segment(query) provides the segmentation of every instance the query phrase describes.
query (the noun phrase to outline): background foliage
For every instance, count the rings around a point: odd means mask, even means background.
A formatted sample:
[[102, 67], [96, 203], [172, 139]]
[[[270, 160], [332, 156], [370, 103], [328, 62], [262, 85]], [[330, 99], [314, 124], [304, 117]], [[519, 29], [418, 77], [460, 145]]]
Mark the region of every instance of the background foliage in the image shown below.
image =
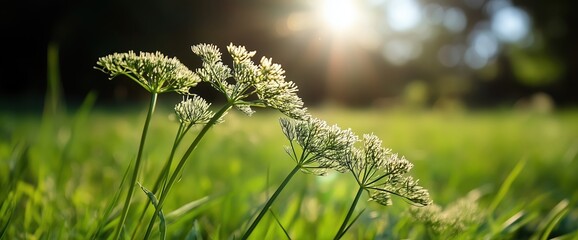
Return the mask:
[[[291, 17], [316, 13], [316, 5], [306, 1], [179, 1], [158, 2], [152, 1], [83, 1], [72, 3], [60, 1], [12, 2], [0, 9], [0, 29], [5, 35], [5, 58], [0, 59], [0, 205], [0, 237], [22, 239], [82, 239], [94, 232], [124, 174], [123, 170], [135, 155], [144, 109], [142, 92], [128, 81], [106, 81], [102, 74], [92, 68], [97, 58], [113, 52], [136, 51], [159, 51], [178, 58], [192, 68], [199, 64], [188, 46], [205, 41], [223, 47], [232, 42], [272, 57], [286, 69], [288, 78], [299, 86], [306, 104], [317, 117], [357, 132], [374, 132], [388, 146], [414, 163], [413, 173], [430, 192], [437, 207], [416, 220], [409, 205], [397, 198], [390, 208], [367, 202], [357, 209], [367, 208], [346, 238], [352, 239], [397, 238], [491, 238], [520, 239], [575, 238], [578, 225], [576, 178], [578, 139], [576, 100], [576, 33], [570, 29], [577, 23], [571, 1], [419, 1], [420, 9], [437, 5], [446, 11], [452, 7], [462, 10], [467, 20], [461, 32], [449, 32], [440, 25], [434, 27], [435, 37], [422, 42], [420, 56], [400, 65], [376, 51], [394, 37], [414, 37], [410, 32], [379, 34], [378, 48], [367, 48], [351, 39], [343, 38], [319, 25], [297, 31], [289, 29]], [[217, 239], [226, 238], [240, 229], [270, 194], [293, 164], [283, 151], [285, 140], [279, 127], [277, 113], [262, 111], [249, 118], [240, 114], [230, 114], [224, 123], [213, 130], [192, 157], [166, 206], [168, 211], [200, 199], [208, 203], [169, 219], [169, 236], [176, 238], [200, 236]], [[274, 215], [293, 239], [323, 239], [331, 236], [351, 201], [355, 183], [339, 174], [317, 177], [301, 174], [290, 184], [253, 237], [281, 238], [285, 236]], [[488, 5], [501, 3], [524, 10], [531, 18], [530, 45], [523, 42], [503, 44], [482, 68], [471, 68], [463, 60], [454, 66], [445, 66], [438, 53], [449, 44], [468, 45], [479, 23], [487, 23], [492, 17], [487, 11]], [[155, 116], [147, 149], [143, 184], [150, 184], [148, 176], [162, 165], [177, 126], [170, 109], [180, 98], [161, 97], [162, 106]], [[194, 90], [213, 101], [207, 86], [200, 86]], [[394, 1], [364, 1], [368, 5]], [[146, 201], [145, 195], [136, 194], [137, 201]]]
[[[171, 57], [177, 57], [188, 66], [196, 66], [200, 61], [190, 53], [190, 46], [200, 43], [213, 43], [222, 48], [232, 42], [256, 50], [262, 55], [272, 57], [287, 70], [288, 79], [295, 82], [302, 90], [301, 95], [308, 104], [331, 101], [349, 105], [365, 105], [376, 103], [391, 105], [406, 92], [419, 88], [423, 89], [422, 104], [429, 106], [442, 106], [449, 101], [458, 102], [470, 107], [481, 107], [510, 105], [539, 93], [545, 93], [556, 105], [576, 105], [577, 99], [573, 90], [577, 88], [577, 34], [573, 29], [578, 22], [573, 11], [575, 3], [570, 1], [460, 0], [408, 0], [410, 8], [396, 0], [376, 0], [356, 1], [359, 15], [366, 18], [363, 23], [344, 33], [337, 33], [331, 30], [323, 19], [323, 13], [331, 7], [320, 0], [276, 1], [251, 0], [247, 1], [151, 1], [114, 0], [69, 2], [54, 0], [25, 2], [14, 1], [6, 4], [0, 11], [0, 29], [5, 35], [5, 55], [11, 57], [0, 59], [0, 69], [3, 73], [0, 83], [0, 94], [4, 97], [24, 97], [39, 104], [41, 99], [35, 97], [44, 93], [46, 72], [46, 48], [50, 42], [60, 46], [62, 78], [66, 98], [79, 101], [90, 91], [97, 91], [100, 95], [99, 101], [124, 101], [142, 99], [142, 94], [131, 84], [119, 81], [112, 82], [102, 81], [102, 76], [91, 68], [97, 58], [114, 52], [141, 51], [159, 51]], [[503, 23], [504, 26], [514, 25], [509, 32], [515, 32], [519, 24], [528, 29], [518, 41], [502, 41], [491, 28], [497, 9], [514, 9], [526, 15], [526, 23]], [[480, 39], [482, 52], [490, 56], [482, 67], [472, 68], [466, 63], [465, 50], [471, 47], [479, 33], [488, 33]], [[392, 24], [403, 21], [415, 24], [401, 29]], [[387, 55], [385, 49], [398, 49], [401, 55]], [[418, 20], [396, 19], [400, 16], [413, 16]], [[198, 92], [208, 97], [213, 94], [204, 90]], [[457, 59], [451, 60], [456, 50]]]
[[[359, 132], [373, 132], [383, 139], [385, 145], [404, 155], [414, 163], [413, 175], [429, 190], [435, 203], [444, 208], [453, 206], [472, 191], [480, 195], [479, 201], [469, 201], [480, 206], [475, 214], [489, 214], [492, 218], [466, 225], [466, 238], [478, 238], [484, 236], [522, 238], [542, 234], [555, 213], [562, 214], [555, 222], [550, 237], [575, 232], [577, 219], [575, 182], [578, 147], [575, 121], [578, 117], [574, 111], [562, 111], [551, 114], [506, 111], [470, 112], [415, 111], [399, 110], [353, 110], [334, 108], [313, 109], [315, 115]], [[118, 187], [128, 160], [134, 157], [140, 127], [137, 123], [145, 114], [142, 106], [126, 106], [114, 108], [90, 108], [94, 100], [91, 95], [82, 107], [61, 115], [41, 118], [37, 112], [23, 111], [0, 115], [2, 136], [0, 148], [3, 193], [2, 224], [9, 224], [5, 235], [20, 238], [82, 238], [95, 229], [95, 219], [102, 215], [114, 189]], [[279, 113], [261, 112], [249, 117], [236, 113], [230, 114], [225, 122], [213, 130], [192, 157], [165, 208], [169, 212], [189, 202], [209, 196], [207, 204], [169, 222], [169, 237], [182, 237], [196, 229], [202, 234], [216, 238], [225, 238], [239, 229], [292, 167], [292, 162], [281, 149], [286, 143], [278, 124]], [[294, 238], [329, 238], [352, 199], [355, 185], [351, 178], [338, 174], [321, 177], [299, 174], [271, 209]], [[408, 203], [394, 197], [394, 206], [385, 207], [369, 202], [361, 204], [367, 210], [347, 235], [347, 239], [383, 237], [389, 238], [424, 237], [428, 229], [410, 216]], [[170, 107], [158, 111], [151, 127], [151, 140], [147, 144], [146, 163], [142, 184], [149, 185], [164, 161], [177, 124], [170, 116]], [[253, 236], [284, 237], [283, 232], [270, 215]], [[519, 162], [525, 163], [506, 190], [498, 191]], [[137, 203], [146, 200], [145, 195], [136, 193]], [[504, 198], [493, 205], [500, 195]]]

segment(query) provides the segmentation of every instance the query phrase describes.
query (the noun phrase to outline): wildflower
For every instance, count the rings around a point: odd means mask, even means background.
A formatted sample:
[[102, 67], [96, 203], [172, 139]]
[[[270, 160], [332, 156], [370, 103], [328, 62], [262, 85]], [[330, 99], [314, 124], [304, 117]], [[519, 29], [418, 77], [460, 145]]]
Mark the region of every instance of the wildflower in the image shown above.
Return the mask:
[[429, 205], [431, 201], [427, 190], [417, 185], [418, 182], [413, 180], [411, 176], [404, 176], [411, 169], [413, 165], [403, 157], [399, 158], [397, 154], [393, 154], [390, 149], [383, 149], [381, 140], [376, 136], [372, 134], [364, 134], [364, 140], [363, 149], [353, 148], [347, 156], [341, 159], [343, 167], [351, 172], [356, 180], [359, 186], [353, 202], [348, 211], [347, 214], [335, 236], [334, 239], [340, 239], [348, 230], [357, 219], [356, 217], [352, 219], [353, 213], [363, 191], [368, 192], [371, 200], [383, 205], [391, 205], [391, 194], [399, 196], [419, 205]]
[[[306, 120], [300, 120], [294, 121], [283, 118], [279, 120], [283, 131], [291, 145], [285, 149], [291, 157], [301, 166], [302, 170], [315, 174], [322, 175], [326, 173], [327, 169], [334, 169], [340, 171], [346, 170], [340, 163], [350, 152], [354, 144], [358, 141], [357, 136], [354, 135], [350, 129], [342, 130], [336, 125], [329, 126], [325, 121], [311, 117]], [[295, 142], [301, 147], [301, 152], [299, 158], [293, 142]]]
[[[286, 147], [286, 151], [297, 164], [293, 169], [285, 178], [281, 184], [267, 201], [257, 216], [240, 239], [247, 239], [263, 217], [269, 210], [272, 204], [292, 178], [299, 170], [320, 175], [324, 174], [328, 169], [340, 166], [338, 159], [342, 158], [354, 144], [358, 138], [349, 130], [342, 130], [335, 125], [330, 126], [324, 121], [309, 116], [305, 116], [305, 120], [291, 120], [284, 118], [280, 118], [280, 124], [283, 132], [290, 142], [290, 147]], [[295, 148], [294, 142], [301, 146], [301, 152]]]
[[175, 91], [181, 94], [187, 94], [190, 87], [196, 86], [196, 84], [202, 80], [198, 76], [184, 65], [176, 58], [169, 58], [158, 52], [153, 53], [141, 52], [137, 55], [132, 50], [127, 53], [115, 53], [98, 59], [97, 64], [101, 68], [96, 68], [110, 75], [110, 79], [120, 75], [124, 75], [132, 79], [151, 93], [159, 93]]
[[485, 214], [479, 207], [478, 201], [482, 194], [479, 190], [474, 190], [467, 195], [455, 201], [444, 208], [437, 204], [432, 204], [428, 206], [419, 208], [412, 208], [408, 211], [417, 222], [420, 222], [432, 230], [431, 233], [437, 235], [438, 237], [445, 236], [450, 236], [454, 237], [471, 229], [475, 229], [476, 225], [478, 227], [485, 216]]
[[304, 106], [302, 99], [297, 95], [298, 89], [294, 83], [289, 81], [285, 81], [284, 71], [279, 64], [274, 64], [271, 59], [262, 58], [260, 63], [259, 70], [260, 75], [259, 80], [255, 85], [256, 90], [259, 97], [264, 103], [267, 106], [278, 110], [284, 114], [292, 118], [302, 120], [307, 116], [306, 109], [302, 107]]
[[229, 67], [223, 64], [221, 58], [221, 54], [216, 46], [209, 44], [200, 44], [191, 47], [191, 50], [202, 59], [203, 63], [201, 68], [197, 69], [196, 72], [199, 76], [203, 82], [210, 83], [213, 88], [220, 92], [224, 94], [228, 97], [230, 94], [231, 85], [226, 80], [231, 77], [231, 71]]
[[169, 58], [158, 52], [152, 53], [141, 52], [137, 56], [132, 50], [127, 53], [115, 53], [98, 59], [96, 69], [110, 75], [110, 79], [120, 75], [124, 75], [132, 79], [144, 88], [151, 93], [150, 103], [142, 134], [138, 152], [131, 176], [131, 183], [128, 190], [122, 210], [120, 220], [115, 231], [115, 239], [119, 239], [127, 216], [137, 180], [141, 167], [144, 146], [149, 127], [156, 104], [157, 98], [159, 93], [175, 91], [181, 94], [188, 94], [189, 88], [195, 86], [201, 79], [175, 58]]
[[399, 157], [389, 149], [381, 147], [382, 142], [378, 137], [372, 134], [366, 134], [364, 137], [364, 145], [362, 150], [358, 149], [353, 150], [344, 163], [345, 167], [351, 171], [359, 185], [371, 195], [370, 200], [375, 201], [380, 204], [385, 205], [391, 205], [391, 194], [399, 196], [419, 205], [429, 205], [431, 201], [427, 190], [418, 185], [418, 181], [409, 176], [405, 176], [413, 166], [410, 162], [403, 157]]
[[210, 104], [208, 103], [202, 98], [196, 95], [192, 95], [194, 97], [185, 99], [176, 105], [174, 109], [177, 116], [180, 122], [187, 125], [204, 124], [208, 123], [215, 113], [209, 110]]
[[200, 57], [202, 58], [203, 63], [214, 64], [221, 61], [221, 54], [216, 46], [211, 44], [199, 44], [194, 46], [193, 47], [192, 45], [191, 50]]
[[222, 63], [221, 54], [216, 46], [208, 44], [198, 44], [191, 48], [196, 55], [200, 56], [203, 61], [202, 67], [196, 70], [202, 81], [210, 83], [213, 88], [224, 94], [230, 104], [246, 114], [250, 116], [254, 112], [251, 107], [270, 107], [278, 110], [289, 117], [302, 120], [307, 116], [306, 110], [303, 106], [303, 101], [297, 95], [298, 90], [295, 84], [289, 81], [285, 81], [284, 71], [279, 64], [274, 64], [271, 59], [263, 57], [257, 66], [251, 59], [257, 53], [254, 51], [248, 51], [244, 46], [237, 46], [230, 44], [227, 49], [233, 60], [233, 65], [232, 69]]

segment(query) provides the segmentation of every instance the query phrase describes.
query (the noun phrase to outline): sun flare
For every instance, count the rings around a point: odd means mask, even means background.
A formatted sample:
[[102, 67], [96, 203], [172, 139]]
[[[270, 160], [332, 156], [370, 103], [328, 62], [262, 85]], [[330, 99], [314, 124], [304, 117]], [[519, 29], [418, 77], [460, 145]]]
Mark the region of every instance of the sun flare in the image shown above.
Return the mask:
[[358, 18], [358, 14], [355, 6], [351, 0], [325, 0], [322, 6], [322, 13], [323, 19], [328, 26], [333, 30], [341, 32], [350, 29], [354, 25]]

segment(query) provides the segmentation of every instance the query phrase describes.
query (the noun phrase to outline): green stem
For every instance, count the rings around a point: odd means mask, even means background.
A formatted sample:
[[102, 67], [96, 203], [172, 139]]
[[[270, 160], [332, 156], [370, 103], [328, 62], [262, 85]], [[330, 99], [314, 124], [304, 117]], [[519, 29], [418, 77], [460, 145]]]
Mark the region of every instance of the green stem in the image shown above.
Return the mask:
[[334, 238], [334, 240], [339, 239], [345, 234], [346, 230], [345, 230], [353, 213], [358, 202], [362, 194], [364, 188], [360, 185], [360, 186], [357, 192], [354, 200], [351, 205], [347, 214], [340, 228], [336, 234]]
[[243, 240], [247, 239], [260, 221], [263, 217], [266, 212], [268, 211], [272, 204], [284, 188], [295, 174], [296, 173], [300, 170], [302, 166], [298, 164], [293, 169], [286, 177], [281, 184], [274, 193], [268, 200], [264, 206], [261, 210], [259, 214], [255, 219], [247, 230], [242, 237]]
[[[156, 194], [160, 187], [162, 182], [164, 183], [168, 177], [169, 170], [172, 163], [173, 158], [174, 160], [174, 155], [184, 135], [190, 128], [190, 126], [186, 127], [186, 125], [181, 123], [179, 126], [168, 160], [165, 163], [155, 182], [152, 192]], [[139, 218], [138, 224], [136, 228], [135, 228], [133, 232], [132, 239], [135, 239], [138, 232], [138, 229], [143, 220], [147, 210], [150, 205], [151, 201], [147, 197], [147, 200]]]
[[130, 204], [136, 183], [140, 168], [144, 146], [148, 130], [156, 105], [158, 93], [152, 93], [150, 101], [149, 107], [142, 134], [136, 161], [129, 186], [122, 212], [121, 217], [116, 229], [115, 239], [119, 240], [127, 215], [129, 210]]
[[169, 176], [170, 170], [170, 168], [174, 159], [174, 157], [177, 148], [184, 136], [188, 131], [192, 125], [187, 126], [184, 130], [179, 129], [179, 132], [176, 139], [168, 161], [166, 167], [166, 169], [163, 169], [162, 175], [160, 175], [161, 179], [161, 183], [159, 184], [155, 184], [154, 192], [160, 191], [162, 193], [163, 190], [166, 185], [166, 182]]
[[171, 175], [170, 179], [166, 183], [159, 197], [159, 201], [156, 209], [149, 223], [144, 239], [148, 239], [152, 230], [155, 221], [158, 214], [162, 208], [167, 195], [179, 175], [187, 160], [190, 155], [210, 128], [217, 123], [217, 122], [232, 106], [231, 104], [227, 104], [221, 108], [202, 129], [191, 144], [180, 160], [178, 164], [175, 169]]

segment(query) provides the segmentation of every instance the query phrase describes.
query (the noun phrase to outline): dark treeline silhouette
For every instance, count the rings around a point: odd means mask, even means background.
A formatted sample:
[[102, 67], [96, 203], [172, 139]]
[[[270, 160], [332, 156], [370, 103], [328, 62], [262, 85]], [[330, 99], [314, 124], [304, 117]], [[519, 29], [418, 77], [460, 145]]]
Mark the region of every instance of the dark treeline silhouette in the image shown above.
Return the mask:
[[[283, 65], [287, 76], [300, 87], [301, 95], [309, 105], [329, 99], [352, 105], [367, 105], [401, 96], [415, 80], [425, 83], [429, 90], [426, 102], [430, 104], [443, 97], [455, 97], [471, 106], [493, 106], [512, 103], [536, 93], [547, 93], [557, 105], [575, 105], [578, 101], [575, 92], [578, 88], [578, 38], [573, 28], [578, 21], [571, 1], [514, 1], [515, 5], [527, 11], [532, 18], [532, 32], [539, 32], [538, 46], [520, 50], [515, 47], [504, 47], [493, 61], [494, 67], [474, 70], [463, 67], [448, 68], [438, 63], [435, 52], [446, 42], [467, 36], [443, 35], [424, 44], [421, 57], [402, 66], [389, 63], [378, 53], [358, 46], [340, 47], [330, 33], [319, 29], [311, 29], [289, 33], [283, 29], [283, 20], [294, 11], [306, 11], [309, 6], [305, 1], [267, 1], [263, 0], [243, 1], [204, 1], [103, 0], [99, 1], [12, 1], [0, 9], [0, 30], [3, 40], [3, 56], [0, 61], [0, 92], [2, 99], [43, 97], [46, 91], [47, 61], [47, 47], [52, 43], [59, 47], [60, 77], [64, 96], [73, 100], [82, 99], [89, 91], [97, 91], [100, 101], [117, 101], [140, 100], [143, 93], [137, 86], [126, 79], [107, 81], [106, 75], [93, 68], [97, 58], [114, 52], [137, 51], [159, 51], [170, 57], [175, 56], [192, 69], [199, 67], [200, 61], [190, 50], [191, 45], [205, 42], [218, 45], [224, 53], [229, 42], [257, 51], [256, 62], [262, 56], [272, 57], [274, 61]], [[513, 57], [538, 59], [542, 56], [559, 70], [547, 82], [530, 85], [513, 72]], [[484, 15], [470, 8], [467, 12], [469, 30], [475, 22], [484, 20]], [[466, 78], [466, 87], [441, 79], [448, 75]], [[210, 98], [212, 92], [205, 86], [200, 86], [195, 92]], [[439, 3], [465, 8], [462, 0], [450, 0]]]

